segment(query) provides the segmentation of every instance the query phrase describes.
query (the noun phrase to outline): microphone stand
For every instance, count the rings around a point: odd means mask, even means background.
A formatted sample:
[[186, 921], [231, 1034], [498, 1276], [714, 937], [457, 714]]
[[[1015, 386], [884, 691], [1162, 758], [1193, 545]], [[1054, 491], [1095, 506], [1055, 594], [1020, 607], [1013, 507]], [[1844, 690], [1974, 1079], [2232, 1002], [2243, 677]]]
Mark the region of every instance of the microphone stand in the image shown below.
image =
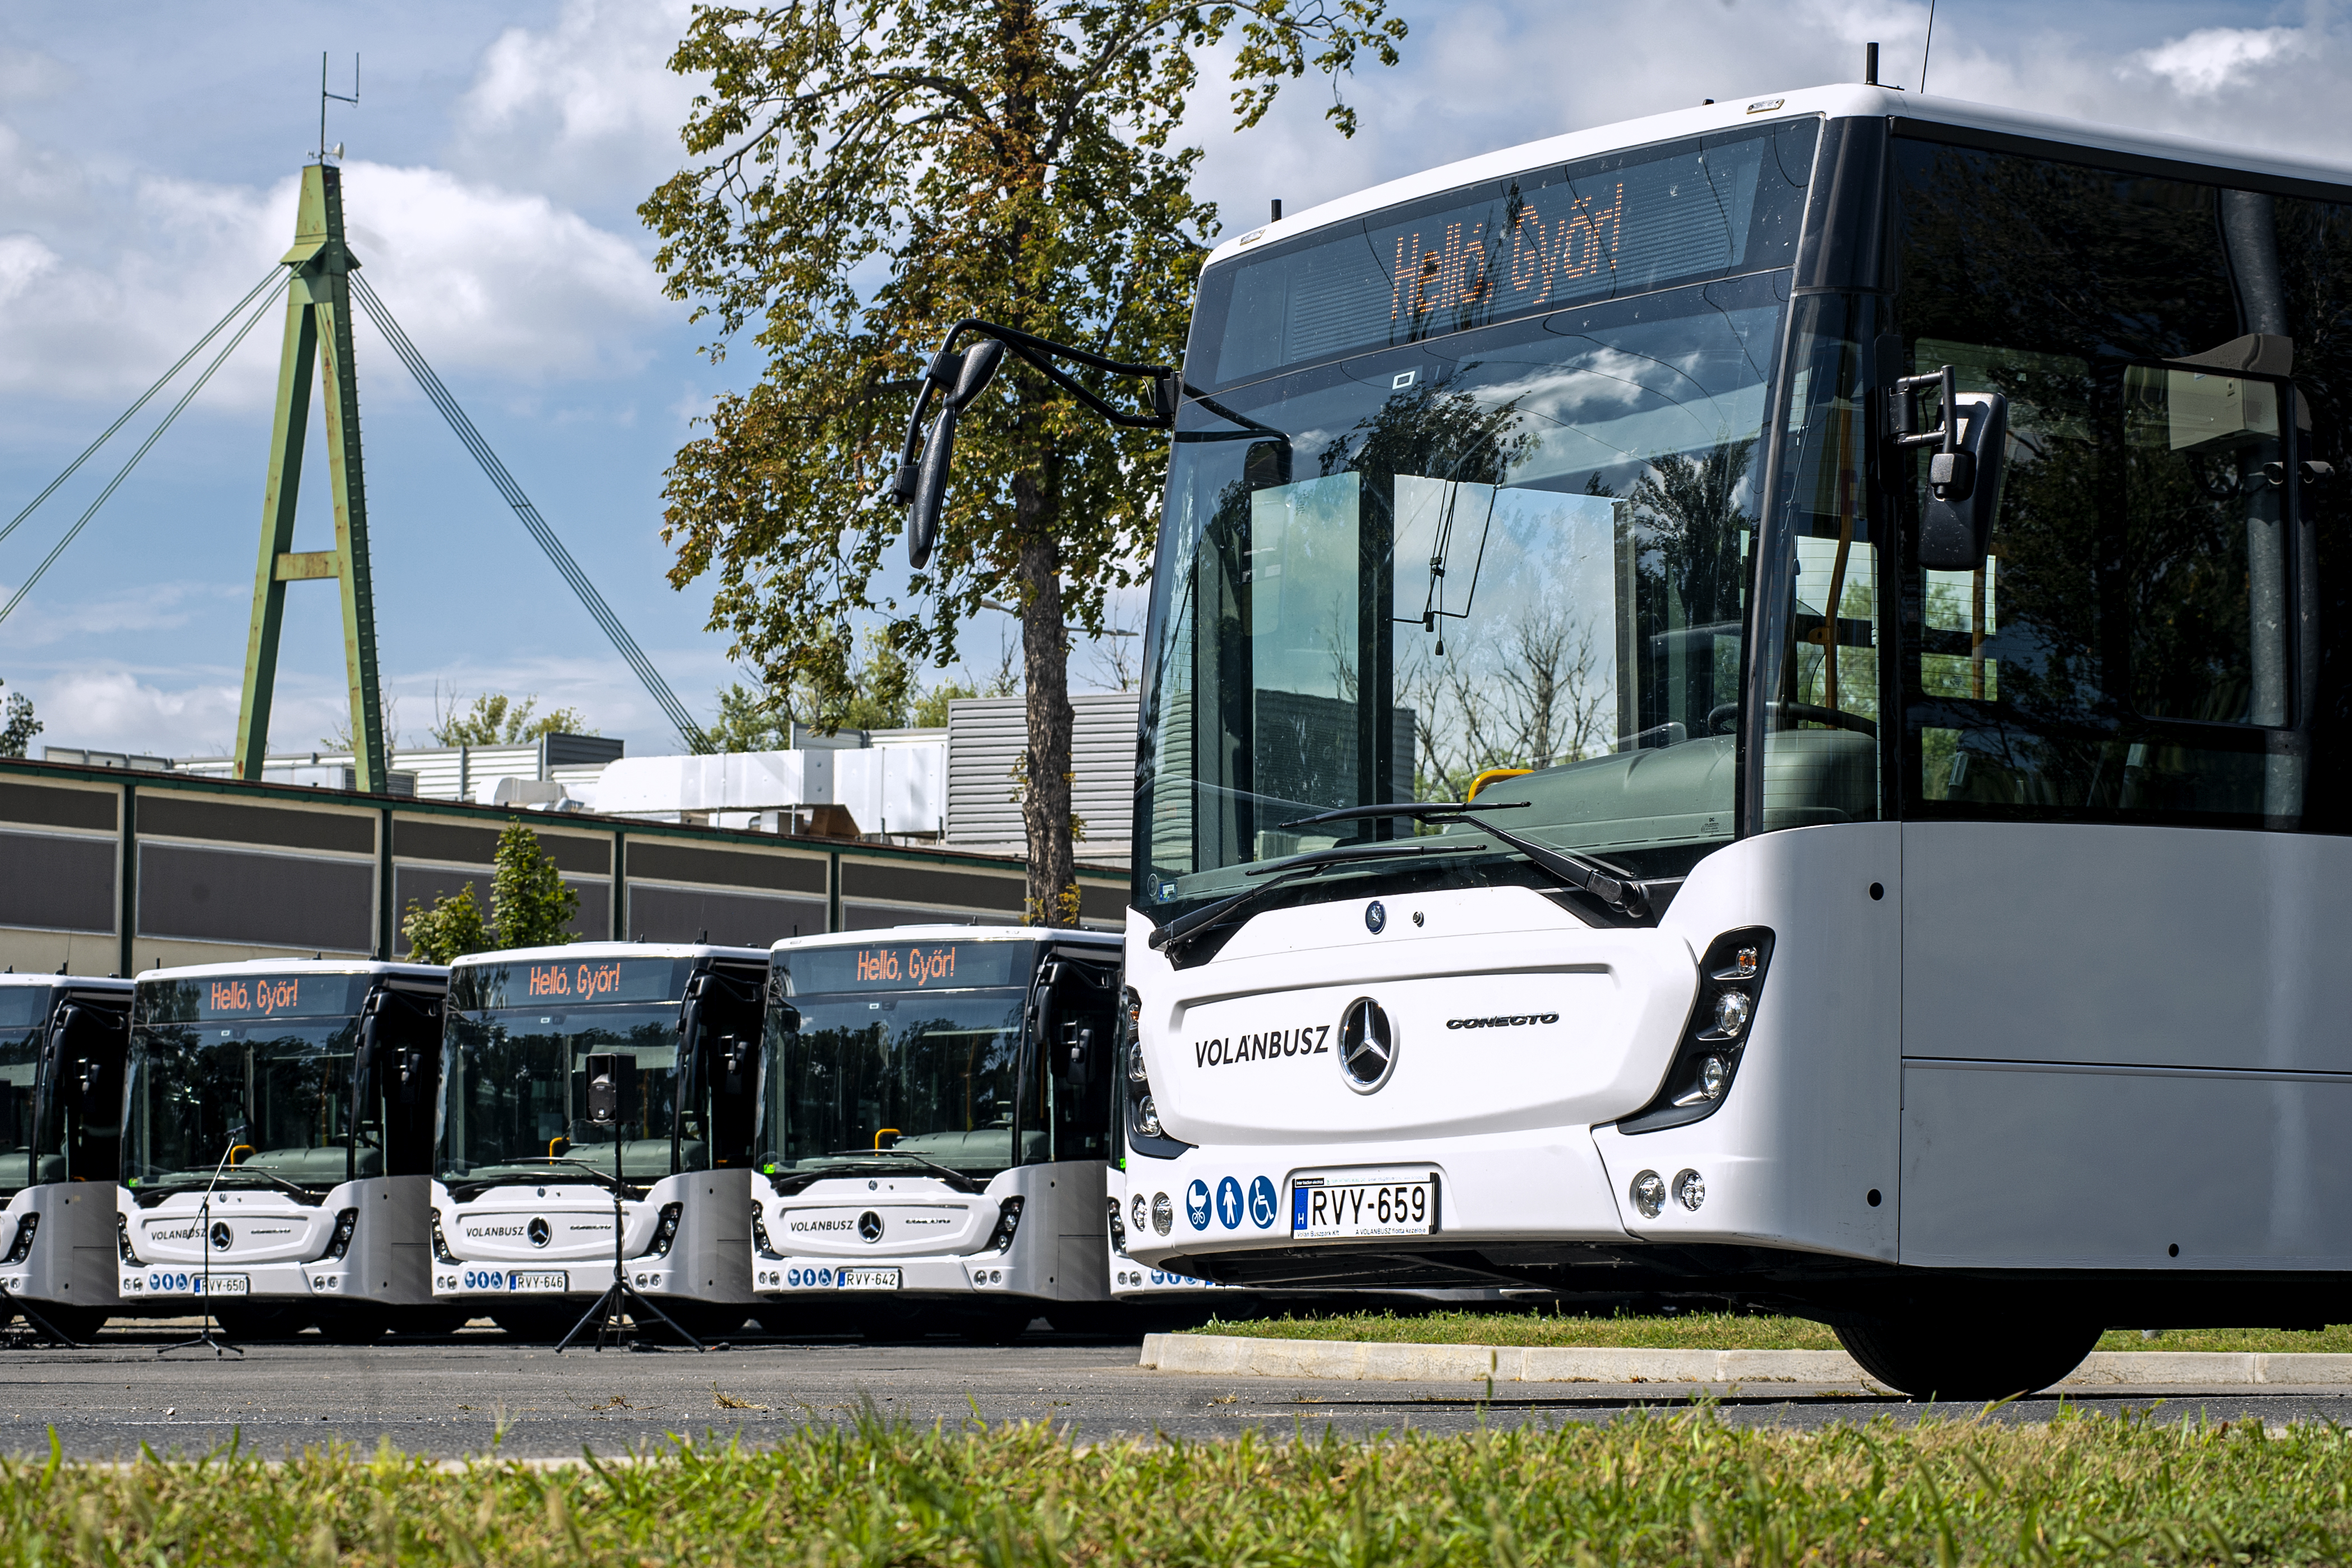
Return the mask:
[[[611, 1182], [614, 1203], [614, 1255], [613, 1281], [554, 1349], [559, 1354], [581, 1336], [592, 1319], [597, 1321], [594, 1348], [601, 1353], [609, 1334], [616, 1347], [621, 1342], [620, 1318], [625, 1310], [642, 1339], [646, 1313], [650, 1313], [699, 1352], [708, 1347], [627, 1282], [623, 1230], [623, 1135], [626, 1129], [615, 1124], [614, 1169]], [[549, 1162], [594, 1171], [593, 1164], [577, 1159], [550, 1156]]]
[[218, 1180], [238, 1145], [240, 1131], [231, 1131], [227, 1145], [201, 1200], [198, 1219], [198, 1236], [203, 1268], [202, 1275], [205, 1309], [201, 1331], [194, 1338], [157, 1348], [157, 1355], [185, 1348], [212, 1347], [217, 1360], [226, 1351], [243, 1356], [245, 1350], [215, 1332], [216, 1318], [212, 1306], [210, 1259], [213, 1248], [210, 1235], [210, 1203]]

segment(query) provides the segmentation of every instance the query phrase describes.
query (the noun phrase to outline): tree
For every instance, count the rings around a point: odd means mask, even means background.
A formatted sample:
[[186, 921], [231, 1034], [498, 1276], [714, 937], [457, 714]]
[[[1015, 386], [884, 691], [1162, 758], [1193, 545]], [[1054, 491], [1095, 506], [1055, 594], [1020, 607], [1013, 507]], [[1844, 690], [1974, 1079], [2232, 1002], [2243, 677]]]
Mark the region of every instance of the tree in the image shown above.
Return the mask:
[[[798, 721], [828, 734], [843, 729], [869, 730], [945, 727], [951, 700], [1013, 694], [1019, 688], [1008, 648], [999, 668], [983, 685], [956, 679], [928, 688], [879, 634], [869, 634], [866, 658], [848, 671], [849, 694], [830, 705], [834, 722], [830, 727], [805, 718]], [[702, 732], [706, 741], [716, 752], [790, 749], [794, 719], [824, 711], [826, 702], [804, 682], [778, 698], [737, 682], [718, 690], [719, 720]]]
[[[1008, 603], [1020, 617], [1029, 744], [1024, 796], [1031, 921], [1075, 918], [1066, 620], [1098, 636], [1108, 596], [1146, 573], [1166, 450], [1162, 435], [1108, 427], [1027, 367], [1013, 363], [961, 423], [958, 482], [933, 559], [897, 595], [874, 582], [903, 521], [884, 498], [916, 379], [951, 323], [979, 316], [1132, 363], [1174, 363], [1215, 213], [1188, 188], [1201, 150], [1170, 145], [1197, 77], [1197, 57], [1238, 34], [1231, 95], [1238, 129], [1260, 121], [1286, 76], [1347, 73], [1360, 49], [1391, 65], [1405, 29], [1380, 0], [1239, 0], [1206, 7], [1167, 0], [938, 0], [922, 6], [794, 0], [767, 9], [698, 6], [671, 68], [711, 79], [681, 132], [691, 163], [643, 204], [667, 292], [714, 323], [711, 358], [753, 320], [767, 368], [750, 392], [725, 394], [668, 472], [664, 538], [676, 548], [675, 587], [717, 573], [711, 623], [774, 691], [806, 682], [828, 724], [846, 712], [857, 620], [878, 616], [899, 656], [944, 668], [984, 597]], [[1328, 118], [1351, 134], [1355, 118], [1336, 93]], [[1131, 405], [1134, 388], [1098, 387]]]
[[32, 738], [46, 727], [35, 718], [35, 708], [30, 699], [20, 691], [9, 695], [6, 700], [5, 724], [0, 724], [0, 757], [23, 758], [26, 756]]
[[516, 948], [560, 945], [571, 941], [570, 926], [580, 910], [578, 893], [562, 881], [552, 858], [542, 852], [531, 830], [517, 817], [502, 831], [494, 852], [490, 919], [486, 922], [470, 881], [453, 894], [442, 894], [429, 910], [411, 900], [401, 924], [413, 956], [419, 962], [446, 964], [467, 953]]
[[[356, 753], [360, 747], [352, 735], [349, 714], [345, 713], [330, 733], [320, 738], [320, 746], [329, 751]], [[398, 745], [397, 699], [383, 697], [380, 708], [382, 733], [387, 753]]]
[[467, 882], [455, 894], [440, 896], [431, 910], [423, 909], [413, 899], [406, 907], [401, 928], [415, 962], [446, 965], [467, 954], [489, 950], [496, 945], [473, 891], [473, 885]]
[[497, 844], [491, 894], [495, 944], [499, 949], [556, 945], [570, 942], [570, 927], [579, 911], [579, 895], [562, 879], [553, 858], [541, 851], [534, 833], [519, 818], [510, 820]]
[[504, 694], [482, 693], [467, 708], [440, 711], [436, 701], [436, 721], [428, 731], [437, 745], [446, 746], [523, 745], [554, 733], [594, 734], [579, 710], [561, 707], [535, 719], [536, 694], [518, 701]]

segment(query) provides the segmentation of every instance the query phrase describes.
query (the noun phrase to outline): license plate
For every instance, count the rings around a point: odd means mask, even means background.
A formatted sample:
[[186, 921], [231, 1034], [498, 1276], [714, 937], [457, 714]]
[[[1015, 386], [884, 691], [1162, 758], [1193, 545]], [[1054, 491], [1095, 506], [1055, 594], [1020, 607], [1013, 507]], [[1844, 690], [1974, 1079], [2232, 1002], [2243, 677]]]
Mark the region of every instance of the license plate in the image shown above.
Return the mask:
[[199, 1271], [163, 1270], [150, 1273], [145, 1282], [147, 1291], [153, 1294], [184, 1295], [242, 1296], [250, 1294], [250, 1277], [245, 1274], [213, 1273], [208, 1288], [204, 1274]]
[[1439, 1178], [1435, 1171], [1374, 1178], [1370, 1173], [1348, 1172], [1324, 1174], [1307, 1173], [1293, 1177], [1292, 1237], [1311, 1239], [1370, 1237], [1434, 1234], [1439, 1228]]
[[509, 1290], [516, 1293], [565, 1293], [568, 1289], [568, 1272], [560, 1270], [549, 1271], [517, 1271], [510, 1274]]
[[835, 1289], [846, 1290], [896, 1290], [901, 1288], [901, 1270], [897, 1268], [835, 1268]]

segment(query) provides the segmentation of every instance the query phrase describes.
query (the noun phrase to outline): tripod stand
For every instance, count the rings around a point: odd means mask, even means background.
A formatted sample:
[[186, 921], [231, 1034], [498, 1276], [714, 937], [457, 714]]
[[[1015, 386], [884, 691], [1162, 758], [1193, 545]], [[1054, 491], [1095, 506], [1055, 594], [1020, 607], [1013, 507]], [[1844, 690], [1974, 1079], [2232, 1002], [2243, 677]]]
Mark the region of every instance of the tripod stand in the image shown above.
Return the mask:
[[230, 1131], [227, 1144], [204, 1194], [198, 1212], [197, 1235], [203, 1265], [202, 1278], [205, 1310], [200, 1333], [191, 1339], [157, 1348], [159, 1355], [181, 1349], [212, 1347], [217, 1359], [226, 1352], [244, 1356], [244, 1350], [215, 1331], [217, 1321], [212, 1306], [210, 1204], [218, 1181], [239, 1143], [244, 1129], [240, 1127]]
[[[648, 1312], [699, 1352], [707, 1347], [631, 1285], [627, 1280], [624, 1235], [622, 1128], [615, 1126], [614, 1165], [611, 1185], [613, 1197], [614, 1247], [613, 1281], [554, 1349], [559, 1354], [582, 1335], [593, 1319], [597, 1321], [594, 1348], [601, 1352], [609, 1334], [615, 1346], [621, 1342], [620, 1319], [625, 1310], [641, 1336]], [[594, 1171], [587, 1162], [562, 1157], [551, 1157], [549, 1162]]]
[[30, 1327], [58, 1345], [66, 1348], [82, 1348], [79, 1342], [56, 1326], [21, 1298], [16, 1296], [4, 1287], [0, 1287], [0, 1321], [6, 1321], [10, 1310], [22, 1314]]

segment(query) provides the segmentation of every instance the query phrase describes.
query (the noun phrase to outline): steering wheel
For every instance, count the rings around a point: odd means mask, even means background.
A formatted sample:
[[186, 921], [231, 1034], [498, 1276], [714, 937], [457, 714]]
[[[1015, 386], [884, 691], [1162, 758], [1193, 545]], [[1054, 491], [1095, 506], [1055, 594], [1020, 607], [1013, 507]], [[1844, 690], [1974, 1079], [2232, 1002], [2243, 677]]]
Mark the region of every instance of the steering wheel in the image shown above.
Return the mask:
[[[1820, 723], [1875, 738], [1879, 732], [1876, 721], [1863, 716], [1811, 703], [1777, 701], [1768, 704], [1768, 713], [1777, 719]], [[1712, 709], [1707, 715], [1707, 729], [1710, 733], [1728, 733], [1738, 710], [1738, 703], [1726, 703]]]

